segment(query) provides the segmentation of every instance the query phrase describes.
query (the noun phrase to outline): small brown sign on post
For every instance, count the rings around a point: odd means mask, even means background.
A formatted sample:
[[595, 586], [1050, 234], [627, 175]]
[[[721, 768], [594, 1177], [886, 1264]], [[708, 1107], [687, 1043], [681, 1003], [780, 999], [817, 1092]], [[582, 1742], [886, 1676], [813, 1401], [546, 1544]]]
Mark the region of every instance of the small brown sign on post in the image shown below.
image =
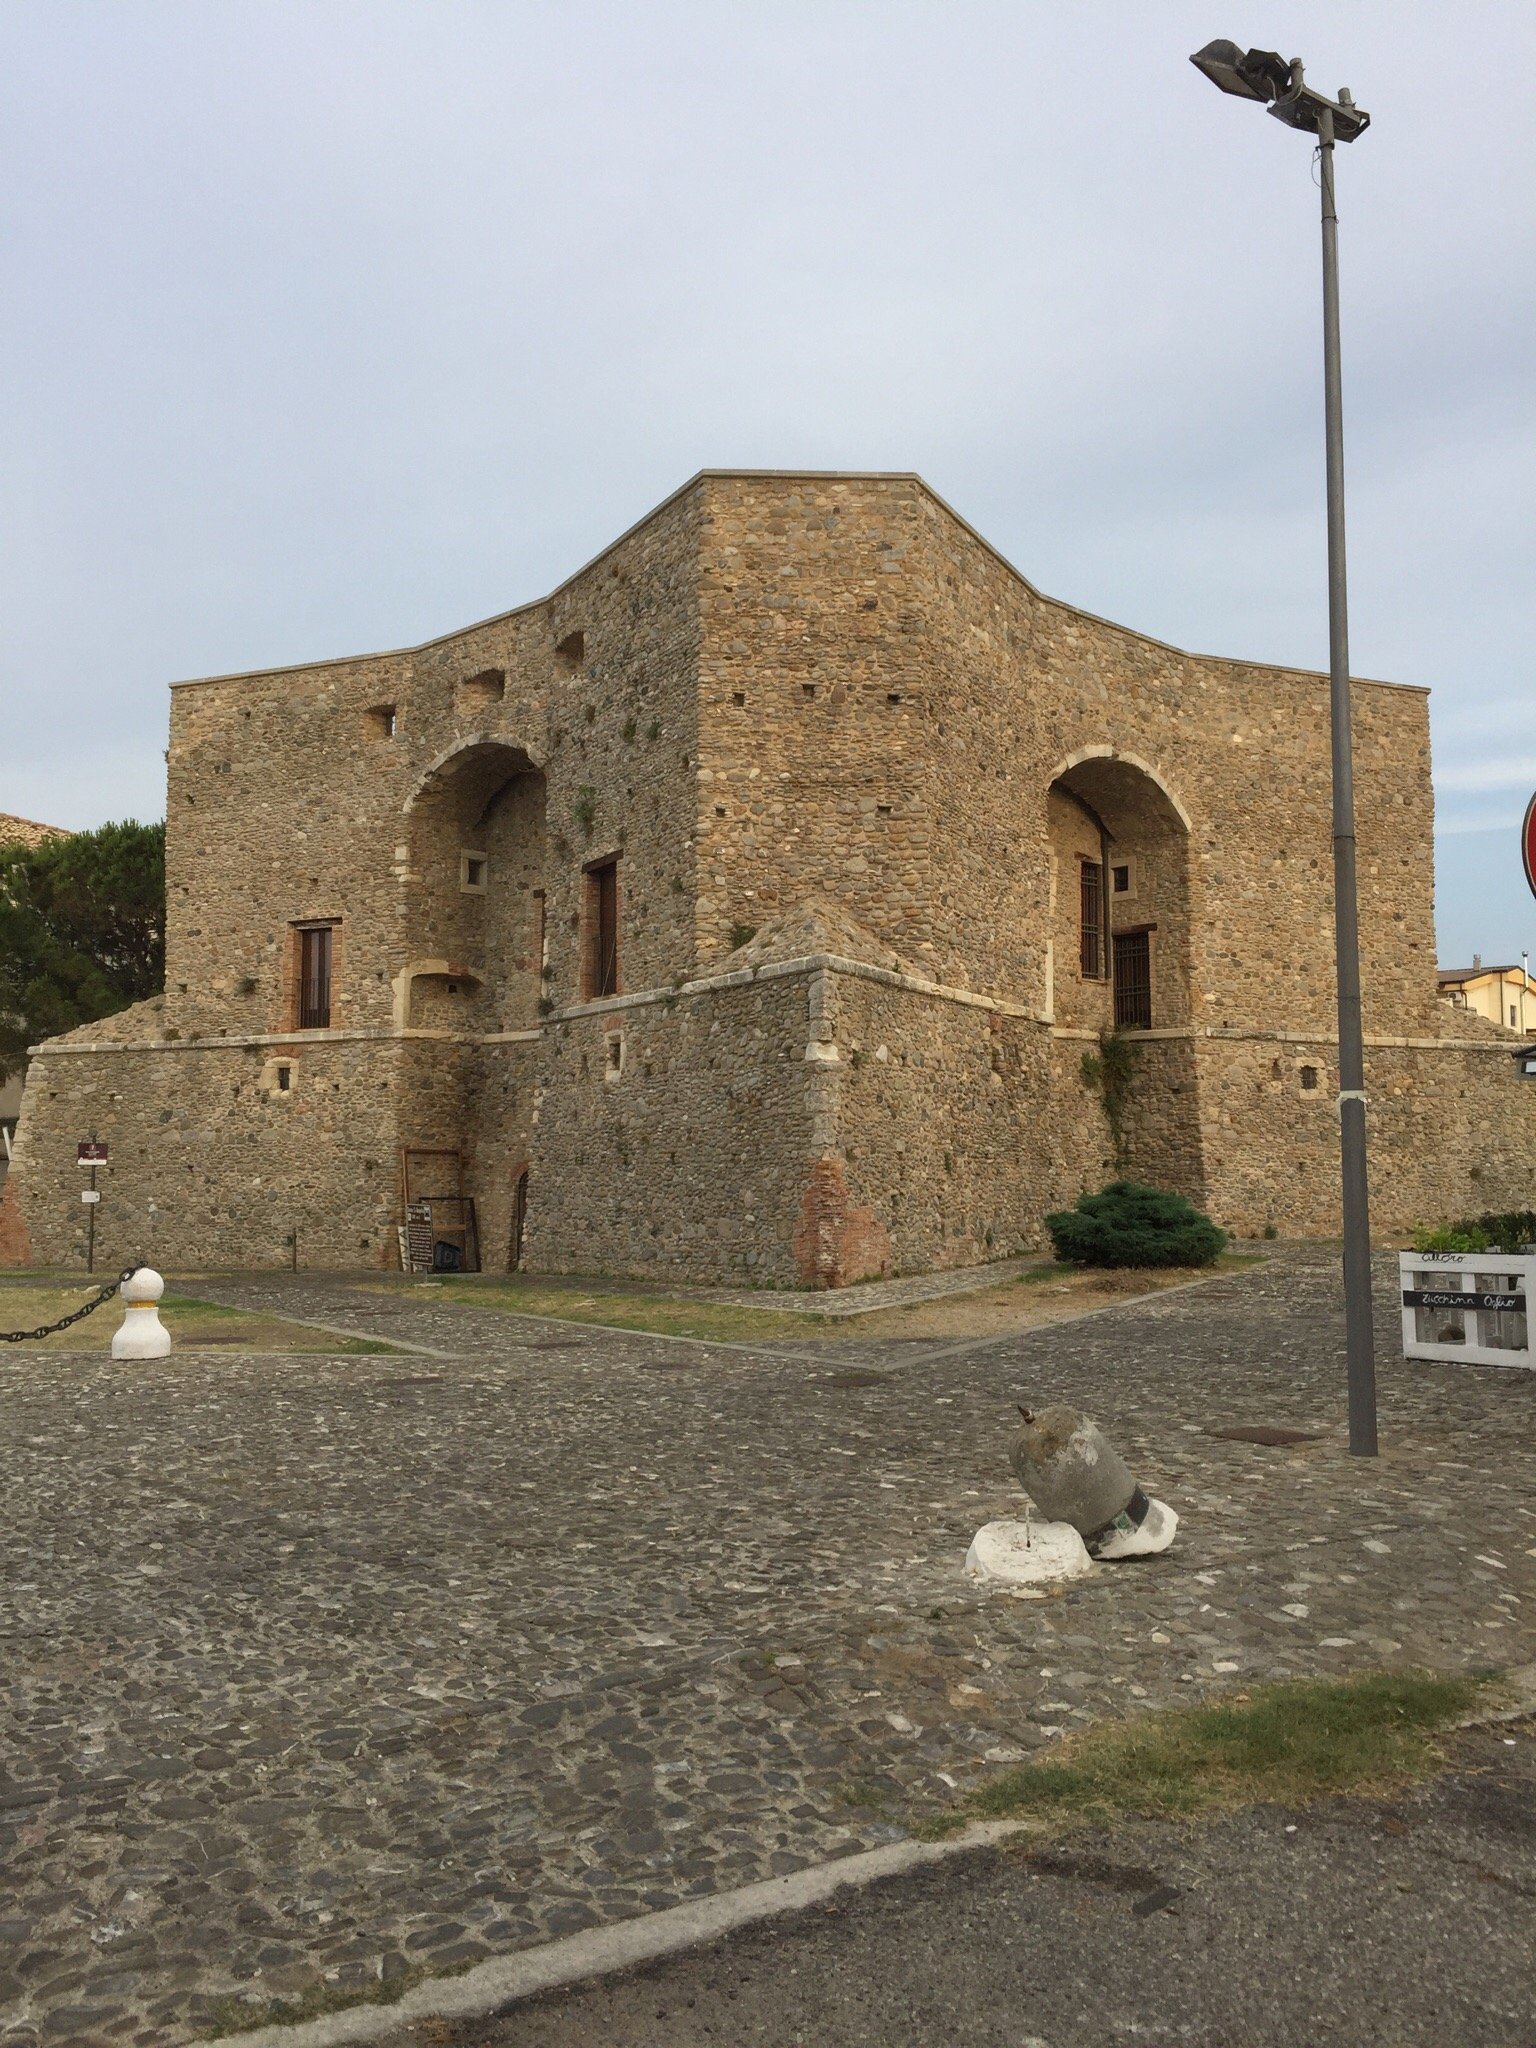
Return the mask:
[[108, 1163], [109, 1149], [107, 1142], [92, 1139], [79, 1141], [77, 1145], [77, 1165], [93, 1168]]

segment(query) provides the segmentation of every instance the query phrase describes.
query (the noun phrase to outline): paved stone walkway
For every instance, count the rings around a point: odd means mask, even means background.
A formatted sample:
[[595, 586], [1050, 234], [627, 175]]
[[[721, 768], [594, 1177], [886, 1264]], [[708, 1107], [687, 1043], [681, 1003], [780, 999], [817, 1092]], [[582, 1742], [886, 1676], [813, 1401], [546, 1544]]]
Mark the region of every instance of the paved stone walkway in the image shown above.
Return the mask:
[[[171, 2044], [198, 2036], [221, 1994], [267, 1999], [446, 1967], [887, 1840], [977, 1774], [1092, 1716], [1190, 1698], [1246, 1680], [1380, 1663], [1510, 1666], [1536, 1656], [1536, 1379], [1518, 1372], [1396, 1362], [1389, 1273], [1382, 1267], [1383, 1459], [1351, 1462], [1343, 1449], [1338, 1289], [1331, 1259], [1305, 1252], [1104, 1315], [963, 1347], [851, 1341], [771, 1354], [540, 1324], [482, 1309], [373, 1296], [310, 1275], [250, 1277], [218, 1293], [421, 1344], [451, 1356], [311, 1358], [184, 1354], [128, 1371], [96, 1358], [0, 1358], [0, 1868], [0, 2041]], [[974, 1526], [1016, 1506], [1005, 1463], [1014, 1403], [1055, 1397], [1091, 1406], [1147, 1482], [1185, 1517], [1175, 1552], [1158, 1562], [1110, 1568], [1048, 1603], [977, 1595], [958, 1574]], [[1318, 1441], [1281, 1451], [1214, 1438], [1208, 1429], [1252, 1422], [1316, 1429]]]

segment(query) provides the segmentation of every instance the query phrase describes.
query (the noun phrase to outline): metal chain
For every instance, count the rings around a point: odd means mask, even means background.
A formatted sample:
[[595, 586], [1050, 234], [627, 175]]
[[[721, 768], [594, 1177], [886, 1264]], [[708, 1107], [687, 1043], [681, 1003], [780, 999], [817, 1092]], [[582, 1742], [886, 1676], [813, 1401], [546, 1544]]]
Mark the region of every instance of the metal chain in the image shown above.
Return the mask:
[[118, 1278], [106, 1284], [97, 1295], [54, 1323], [29, 1330], [0, 1331], [0, 1342], [15, 1343], [40, 1340], [69, 1327], [91, 1314], [113, 1296], [124, 1283], [140, 1269], [141, 1261], [135, 1261], [124, 1268]]

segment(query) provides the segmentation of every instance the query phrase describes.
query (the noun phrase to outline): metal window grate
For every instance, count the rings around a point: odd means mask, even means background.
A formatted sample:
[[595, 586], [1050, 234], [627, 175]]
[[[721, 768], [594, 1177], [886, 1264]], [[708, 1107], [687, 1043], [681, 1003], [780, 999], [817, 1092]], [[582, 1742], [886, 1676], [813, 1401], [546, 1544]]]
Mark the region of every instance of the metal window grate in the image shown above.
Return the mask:
[[1083, 859], [1080, 863], [1080, 972], [1085, 979], [1102, 979], [1103, 891], [1103, 869], [1099, 863]]
[[1115, 934], [1113, 945], [1114, 973], [1114, 1019], [1116, 1028], [1149, 1029], [1152, 1022], [1149, 933], [1141, 932]]

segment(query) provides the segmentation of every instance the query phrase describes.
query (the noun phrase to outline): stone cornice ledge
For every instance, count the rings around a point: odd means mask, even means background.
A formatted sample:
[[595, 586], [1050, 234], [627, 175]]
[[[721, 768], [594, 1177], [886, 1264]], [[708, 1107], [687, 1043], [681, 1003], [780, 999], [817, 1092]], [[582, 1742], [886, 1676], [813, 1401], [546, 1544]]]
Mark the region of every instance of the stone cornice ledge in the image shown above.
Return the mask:
[[[1225, 1042], [1255, 1042], [1305, 1046], [1338, 1045], [1338, 1031], [1320, 1030], [1312, 1031], [1208, 1025], [1202, 1026], [1159, 1027], [1122, 1033], [1125, 1043], [1206, 1040]], [[1516, 1038], [1508, 1044], [1484, 1039], [1470, 1040], [1428, 1036], [1391, 1035], [1365, 1032], [1364, 1044], [1377, 1049], [1405, 1049], [1491, 1051], [1510, 1056], [1517, 1049]], [[1099, 1039], [1099, 1033], [1072, 1028], [1057, 1027], [1052, 1031], [1055, 1037]]]
[[831, 972], [1041, 1025], [1048, 1021], [1037, 1012], [1003, 998], [989, 997], [830, 953], [817, 953], [724, 973], [697, 977], [673, 986], [596, 999], [563, 1007], [552, 1014], [551, 1022], [578, 1021], [587, 1017], [672, 1002], [687, 997], [824, 972]]
[[148, 1038], [126, 1041], [105, 1040], [76, 1043], [49, 1041], [28, 1048], [29, 1059], [102, 1053], [179, 1052], [280, 1047], [301, 1051], [351, 1043], [391, 1043], [417, 1041], [474, 1045], [539, 1041], [543, 1034], [541, 1026], [479, 1035], [424, 1028], [335, 1029], [253, 1034], [231, 1034], [197, 1038]]

